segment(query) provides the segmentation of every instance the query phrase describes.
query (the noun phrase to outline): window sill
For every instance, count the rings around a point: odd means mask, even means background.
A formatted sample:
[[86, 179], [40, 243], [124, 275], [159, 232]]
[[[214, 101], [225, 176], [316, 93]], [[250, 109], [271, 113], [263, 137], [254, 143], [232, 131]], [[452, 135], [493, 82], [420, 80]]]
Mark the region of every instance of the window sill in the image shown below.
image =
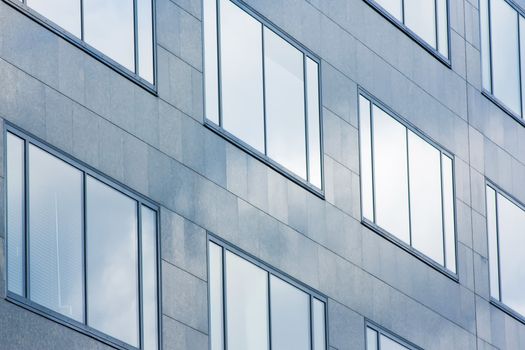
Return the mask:
[[[445, 56], [431, 46], [418, 35], [394, 17], [373, 0], [365, 0], [363, 1], [386, 19], [396, 26], [400, 30], [413, 40], [420, 46], [433, 56], [440, 62], [450, 69], [452, 68], [452, 66], [450, 58]], [[450, 46], [450, 30], [448, 25], [447, 30], [448, 36], [448, 40], [447, 40], [449, 56], [451, 51]]]
[[523, 324], [525, 324], [525, 316], [522, 315], [516, 311], [506, 305], [500, 301], [491, 297], [490, 298], [490, 303], [502, 311], [510, 316]]
[[[20, 1], [16, 0], [2, 0], [7, 4], [37, 23], [54, 33], [92, 57], [105, 65], [117, 73], [123, 76], [152, 94], [156, 96], [158, 95], [157, 86], [149, 82], [142, 78], [137, 74], [131, 71], [91, 46], [38, 13], [28, 7]], [[155, 79], [157, 79], [156, 68], [156, 63], [154, 69], [154, 73]]]
[[[290, 171], [267, 156], [263, 154], [246, 143], [214, 123], [205, 118], [204, 125], [211, 130], [235, 146], [251, 155], [280, 174], [284, 176], [315, 195], [324, 200], [324, 191], [314, 186]], [[324, 178], [321, 182], [324, 183]]]
[[[362, 224], [382, 237], [389, 241], [418, 259], [434, 269], [452, 280], [457, 283], [459, 283], [459, 278], [457, 274], [447, 269], [443, 266], [433, 260], [393, 235], [380, 227], [376, 224], [362, 217]], [[457, 241], [456, 246], [457, 248]]]
[[517, 114], [510, 109], [502, 102], [492, 94], [488, 91], [485, 89], [483, 87], [481, 92], [483, 96], [484, 96], [504, 112], [510, 116], [523, 126], [525, 126], [525, 120], [522, 118]]

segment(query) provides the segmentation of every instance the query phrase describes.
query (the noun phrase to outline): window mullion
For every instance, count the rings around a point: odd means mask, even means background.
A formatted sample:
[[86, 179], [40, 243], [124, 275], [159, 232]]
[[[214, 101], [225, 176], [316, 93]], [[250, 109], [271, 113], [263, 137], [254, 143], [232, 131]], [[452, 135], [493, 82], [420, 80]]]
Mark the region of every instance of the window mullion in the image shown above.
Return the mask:
[[133, 0], [133, 8], [134, 30], [134, 34], [133, 32], [134, 38], [134, 54], [135, 72], [138, 76], [139, 72], [139, 68], [138, 39], [138, 13], [137, 15], [138, 9], [137, 0]]
[[144, 349], [144, 331], [143, 333], [144, 326], [143, 313], [144, 315], [143, 306], [143, 280], [142, 259], [143, 261], [142, 250], [142, 206], [140, 202], [136, 202], [137, 208], [137, 233], [138, 247], [138, 260], [137, 258], [138, 266], [138, 302], [139, 306], [138, 310], [139, 324], [139, 343], [140, 349]]
[[499, 293], [498, 297], [499, 301], [503, 302], [502, 293], [501, 275], [500, 254], [500, 245], [499, 218], [499, 212], [498, 197], [502, 194], [499, 194], [496, 190], [495, 192], [495, 205], [496, 213], [495, 211], [496, 227], [496, 241], [497, 245], [496, 249], [497, 253], [497, 257], [498, 281], [498, 289]]
[[263, 86], [262, 90], [263, 92], [263, 102], [264, 136], [264, 154], [268, 156], [267, 143], [267, 131], [266, 98], [266, 87], [265, 56], [265, 37], [264, 33], [265, 31], [265, 27], [261, 22], [261, 34], [262, 56], [262, 78]]
[[267, 283], [267, 293], [268, 313], [268, 350], [272, 350], [272, 334], [271, 313], [271, 280], [270, 276], [271, 276], [269, 272], [266, 273]]
[[444, 153], [440, 152], [440, 169], [441, 191], [441, 212], [442, 232], [443, 254], [443, 264], [446, 269], [448, 264], [447, 259], [446, 236], [445, 218], [444, 197], [444, 183], [443, 160], [443, 154]]
[[30, 213], [29, 202], [29, 143], [27, 139], [24, 142], [24, 196], [25, 194], [24, 202], [24, 206], [25, 214], [24, 223], [25, 229], [24, 234], [25, 254], [24, 258], [25, 270], [25, 277], [24, 281], [25, 285], [25, 296], [29, 301], [30, 297], [30, 259], [29, 255], [30, 247], [29, 241], [30, 237], [29, 233], [30, 225], [29, 217]]
[[88, 303], [87, 290], [88, 292], [87, 283], [87, 216], [86, 203], [87, 197], [86, 178], [86, 174], [87, 173], [83, 172], [82, 181], [82, 188], [83, 186], [82, 195], [82, 231], [83, 257], [83, 273], [84, 309], [84, 323], [88, 326]]
[[84, 41], [84, 0], [80, 0], [80, 21], [81, 21], [80, 25], [81, 41]]
[[310, 181], [311, 174], [310, 176], [309, 156], [310, 152], [309, 147], [309, 135], [308, 122], [309, 118], [308, 103], [308, 81], [306, 68], [307, 62], [307, 57], [303, 52], [303, 95], [304, 113], [305, 119], [304, 117], [305, 127], [305, 147], [306, 155], [305, 153], [306, 176], [306, 181]]
[[406, 165], [407, 173], [408, 205], [408, 214], [409, 234], [409, 238], [410, 246], [412, 246], [412, 226], [411, 199], [410, 177], [410, 164], [409, 143], [409, 139], [408, 135], [409, 131], [407, 127], [405, 127], [406, 133], [405, 132], [406, 146]]

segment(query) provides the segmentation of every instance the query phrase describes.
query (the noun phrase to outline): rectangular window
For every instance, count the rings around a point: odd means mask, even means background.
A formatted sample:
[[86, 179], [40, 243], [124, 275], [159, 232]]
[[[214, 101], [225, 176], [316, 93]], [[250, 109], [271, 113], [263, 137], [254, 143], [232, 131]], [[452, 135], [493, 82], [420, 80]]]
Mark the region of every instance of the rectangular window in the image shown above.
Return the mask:
[[253, 12], [230, 0], [204, 0], [205, 77], [206, 119], [230, 136], [273, 165], [286, 169], [299, 181], [308, 183], [318, 189], [322, 187], [321, 124], [319, 82], [319, 61], [303, 48], [293, 42]]
[[525, 18], [522, 12], [505, 0], [480, 0], [481, 45], [482, 57], [482, 89], [487, 93], [508, 112], [522, 119], [525, 112], [525, 61]]
[[209, 242], [210, 317], [211, 333], [210, 345], [212, 350], [242, 350], [246, 349], [257, 350], [266, 350], [270, 348], [274, 350], [296, 349], [301, 350], [326, 350], [325, 301], [309, 291], [268, 270], [244, 256], [214, 240]]
[[152, 0], [116, 0], [110, 1], [100, 0], [21, 0], [29, 9], [44, 17], [78, 40], [83, 41], [82, 46], [88, 45], [151, 85], [155, 84], [154, 77], [153, 11], [153, 5]]
[[525, 296], [523, 292], [525, 285], [525, 272], [523, 268], [525, 261], [525, 256], [522, 249], [525, 245], [525, 235], [522, 228], [525, 227], [525, 206], [513, 200], [494, 186], [487, 184], [486, 189], [488, 246], [489, 250], [490, 293], [492, 298], [521, 315], [521, 317], [525, 317]]
[[449, 55], [448, 22], [448, 0], [365, 0], [370, 4], [381, 11], [387, 13], [389, 18], [402, 28], [407, 30], [410, 35], [414, 35], [424, 43], [431, 50], [448, 61]]
[[420, 348], [405, 341], [396, 336], [391, 333], [384, 330], [378, 327], [368, 324], [366, 328], [366, 349], [369, 350], [420, 350]]
[[89, 171], [62, 156], [58, 156], [42, 144], [17, 132], [7, 131], [7, 192], [8, 214], [7, 254], [8, 268], [8, 296], [39, 311], [68, 322], [80, 329], [100, 333], [110, 342], [140, 349], [153, 350], [158, 348], [157, 235], [157, 212], [138, 197], [126, 193]]
[[453, 273], [456, 272], [456, 256], [453, 176], [453, 160], [451, 156], [407, 127], [396, 117], [369, 98], [362, 95], [359, 98], [361, 166], [362, 208], [363, 220], [392, 236], [401, 244], [410, 246]]

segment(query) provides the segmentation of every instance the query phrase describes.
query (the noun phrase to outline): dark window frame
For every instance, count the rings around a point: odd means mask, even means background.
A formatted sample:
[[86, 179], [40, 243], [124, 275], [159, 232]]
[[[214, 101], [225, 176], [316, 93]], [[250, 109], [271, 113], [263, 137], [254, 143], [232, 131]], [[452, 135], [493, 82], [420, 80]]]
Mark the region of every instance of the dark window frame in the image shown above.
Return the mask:
[[[224, 347], [227, 348], [227, 325], [226, 318], [227, 312], [226, 308], [225, 281], [226, 272], [225, 261], [226, 252], [232, 253], [261, 269], [268, 274], [268, 307], [269, 316], [268, 320], [269, 332], [269, 345], [271, 342], [271, 306], [269, 292], [270, 294], [270, 277], [273, 276], [280, 279], [307, 294], [310, 300], [309, 306], [310, 322], [310, 334], [311, 348], [313, 348], [313, 321], [312, 304], [315, 299], [324, 303], [325, 341], [325, 349], [329, 349], [328, 302], [328, 297], [322, 293], [312, 288], [306, 284], [292, 277], [286, 273], [272, 266], [242, 249], [231, 244], [222, 238], [207, 230], [206, 249], [207, 271], [210, 271], [210, 263], [209, 244], [213, 243], [222, 248], [222, 260], [223, 311], [222, 309]], [[208, 310], [212, 309], [210, 306], [211, 284], [208, 280], [207, 294], [208, 298]], [[211, 317], [208, 317], [208, 327], [211, 333]], [[211, 336], [210, 334], [208, 343], [211, 347]]]
[[[451, 42], [450, 35], [451, 37], [450, 14], [450, 0], [446, 0], [447, 12], [447, 45], [448, 57], [445, 56], [433, 47], [412, 30], [406, 25], [391, 14], [378, 3], [373, 0], [362, 0], [378, 13], [397, 27], [401, 31], [414, 41], [420, 46], [433, 56], [440, 62], [450, 69], [452, 69], [451, 52]], [[436, 39], [439, 34], [437, 30], [437, 12], [436, 15]]]
[[[458, 244], [457, 221], [456, 188], [456, 179], [455, 155], [428, 136], [421, 130], [382, 102], [373, 95], [360, 86], [358, 86], [357, 93], [357, 97], [358, 101], [361, 95], [370, 101], [371, 106], [375, 105], [380, 108], [392, 118], [412, 132], [437, 149], [441, 154], [450, 158], [452, 162], [452, 185], [453, 199], [452, 203], [454, 212], [454, 253], [456, 269], [455, 273], [418, 250], [414, 247], [398, 238], [398, 237], [384, 229], [374, 222], [364, 217], [362, 208], [363, 208], [362, 179], [360, 174], [360, 194], [361, 221], [362, 225], [389, 241], [418, 259], [455, 282], [459, 284], [458, 263]], [[359, 150], [359, 165], [360, 173], [362, 175], [362, 164], [361, 153]], [[360, 116], [360, 107], [358, 102], [357, 106], [357, 115]], [[361, 148], [361, 137], [359, 132], [358, 138], [359, 146]], [[375, 193], [375, 181], [372, 181], [373, 193]], [[443, 245], [445, 245], [445, 235], [443, 231]], [[358, 117], [359, 131], [360, 129], [360, 118]], [[410, 187], [408, 194], [410, 202]], [[374, 205], [374, 218], [375, 216], [375, 203]], [[442, 192], [442, 203], [443, 201], [443, 190]], [[375, 178], [373, 171], [372, 173], [373, 178]], [[442, 164], [441, 165], [441, 171], [443, 171]], [[409, 221], [410, 219], [410, 211], [409, 213]]]
[[378, 349], [376, 350], [381, 350], [379, 343], [379, 338], [382, 336], [386, 337], [395, 342], [405, 347], [409, 350], [423, 350], [422, 348], [416, 345], [404, 338], [394, 333], [382, 326], [370, 320], [365, 318], [365, 328], [364, 326], [365, 334], [365, 349], [368, 350], [367, 336], [367, 330], [371, 329], [377, 332], [378, 338]]
[[[135, 66], [136, 73], [130, 70], [124, 66], [66, 30], [25, 4], [26, 0], [2, 0], [7, 4], [32, 20], [60, 37], [79, 49], [114, 71], [156, 96], [158, 95], [158, 67], [157, 60], [158, 56], [157, 51], [156, 10], [156, 0], [152, 0], [152, 42], [153, 46], [152, 50], [153, 56], [152, 60], [153, 64], [153, 84], [138, 75], [138, 65]], [[134, 38], [134, 45], [135, 51], [134, 53], [135, 63], [138, 59], [137, 49], [138, 43], [138, 37], [136, 32], [137, 20], [137, 14], [134, 10], [134, 25], [135, 29]], [[135, 10], [137, 0], [133, 0]]]
[[[205, 108], [204, 109], [204, 125], [211, 130], [235, 146], [249, 154], [274, 170], [322, 199], [325, 195], [324, 146], [322, 90], [322, 79], [321, 58], [315, 54], [309, 49], [257, 11], [241, 0], [229, 0], [235, 5], [261, 23], [264, 31], [265, 27], [298, 50], [303, 54], [303, 70], [306, 78], [306, 59], [308, 58], [315, 62], [318, 66], [318, 95], [320, 156], [321, 188], [318, 188], [307, 180], [302, 178], [276, 161], [226, 130], [222, 126], [223, 115], [222, 112], [222, 98], [220, 77], [221, 73], [220, 61], [221, 53], [219, 41], [220, 15], [218, 3], [221, 0], [217, 0], [217, 36], [216, 40], [217, 44], [218, 82], [218, 111], [219, 125], [207, 117]], [[305, 107], [305, 142], [306, 150], [305, 154], [307, 175], [309, 173], [308, 118], [307, 110]], [[205, 67], [203, 63], [203, 91], [205, 93], [206, 76]], [[308, 103], [306, 94], [307, 82], [305, 78], [304, 90], [305, 94], [304, 105]], [[204, 63], [206, 47], [202, 51], [202, 58]], [[202, 36], [204, 39], [204, 22], [203, 20], [202, 29]], [[204, 99], [204, 108], [206, 105], [206, 94], [203, 93]], [[263, 88], [265, 78], [263, 73]], [[264, 116], [264, 121], [266, 125], [266, 116]], [[266, 129], [265, 132], [265, 142], [266, 140]]]
[[[24, 182], [27, 187], [29, 174], [27, 170], [29, 145], [33, 145], [77, 170], [82, 172], [82, 205], [83, 209], [82, 220], [83, 225], [82, 242], [83, 258], [82, 267], [84, 275], [83, 277], [84, 299], [88, 297], [85, 294], [87, 280], [86, 269], [86, 226], [85, 215], [86, 205], [86, 180], [89, 176], [105, 185], [135, 201], [137, 205], [137, 264], [139, 324], [139, 347], [137, 348], [92, 327], [83, 322], [79, 322], [30, 300], [27, 296], [21, 296], [8, 290], [8, 279], [5, 280], [5, 299], [12, 303], [108, 345], [124, 350], [132, 350], [143, 349], [144, 337], [143, 314], [143, 299], [142, 262], [141, 249], [142, 245], [141, 232], [142, 228], [141, 209], [145, 207], [155, 212], [156, 220], [156, 261], [157, 272], [156, 277], [157, 299], [157, 341], [158, 349], [162, 349], [162, 294], [161, 275], [162, 277], [160, 226], [160, 205], [81, 161], [54, 146], [27, 132], [8, 121], [4, 121], [4, 127], [2, 132], [4, 139], [4, 156], [3, 167], [7, 170], [7, 147], [5, 147], [8, 133], [20, 138], [24, 144]], [[24, 294], [27, 295], [29, 277], [28, 268], [27, 239], [29, 232], [27, 208], [29, 204], [29, 192], [26, 188], [24, 192], [25, 204], [25, 211], [24, 216], [25, 226], [23, 234], [25, 238]], [[5, 202], [4, 211], [5, 247], [4, 261], [6, 272], [8, 268], [7, 247], [7, 215], [8, 211], [7, 188], [7, 175], [3, 185]], [[87, 305], [84, 301], [84, 321], [87, 316]]]

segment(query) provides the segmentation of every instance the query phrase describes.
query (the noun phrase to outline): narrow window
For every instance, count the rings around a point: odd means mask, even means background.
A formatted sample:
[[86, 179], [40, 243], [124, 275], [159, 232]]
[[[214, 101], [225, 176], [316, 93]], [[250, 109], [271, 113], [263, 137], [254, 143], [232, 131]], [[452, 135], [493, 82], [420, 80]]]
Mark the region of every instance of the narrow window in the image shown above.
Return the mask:
[[418, 347], [400, 339], [394, 335], [379, 328], [374, 326], [368, 325], [366, 328], [366, 349], [369, 350], [421, 350]]

